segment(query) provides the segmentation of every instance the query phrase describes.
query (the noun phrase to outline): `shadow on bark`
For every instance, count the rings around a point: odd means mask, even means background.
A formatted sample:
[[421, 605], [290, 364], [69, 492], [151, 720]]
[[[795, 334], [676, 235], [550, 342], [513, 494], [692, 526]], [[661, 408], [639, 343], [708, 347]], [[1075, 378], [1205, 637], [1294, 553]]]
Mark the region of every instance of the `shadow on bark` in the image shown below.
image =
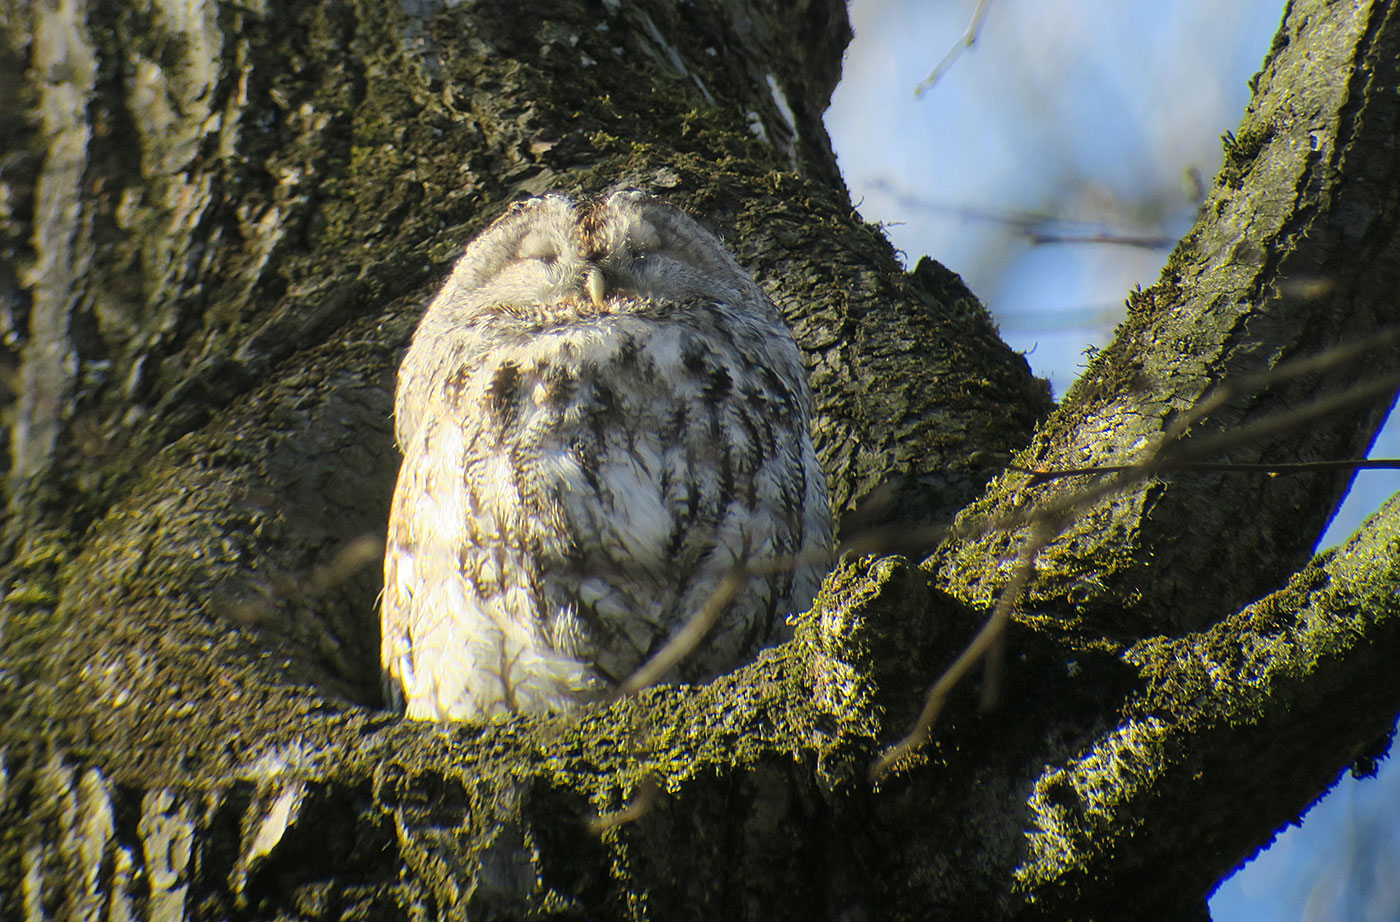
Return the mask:
[[[1211, 201], [1154, 288], [1133, 298], [1125, 327], [1051, 418], [1048, 395], [956, 277], [926, 260], [905, 274], [884, 238], [853, 215], [820, 123], [849, 31], [841, 4], [540, 4], [525, 18], [510, 4], [380, 6], [366, 1], [177, 11], [9, 5], [0, 86], [19, 85], [29, 117], [0, 173], [25, 204], [0, 240], [8, 259], [36, 267], [5, 308], [29, 334], [15, 355], [0, 661], [0, 889], [5, 917], [956, 918], [1180, 917], [1199, 910], [1210, 887], [1391, 727], [1400, 699], [1393, 682], [1397, 545], [1393, 504], [1345, 549], [1299, 569], [1346, 480], [1333, 476], [1248, 484], [1216, 477], [1163, 477], [1097, 505], [1045, 553], [1007, 639], [999, 707], [979, 713], [975, 685], [959, 689], [931, 741], [877, 787], [866, 780], [871, 761], [914, 719], [926, 687], [979, 626], [1014, 560], [1018, 534], [997, 533], [841, 563], [791, 641], [704, 688], [664, 688], [562, 717], [447, 728], [403, 722], [377, 708], [376, 553], [398, 460], [389, 430], [393, 373], [420, 309], [461, 245], [518, 194], [637, 184], [666, 195], [719, 230], [783, 310], [807, 356], [818, 406], [815, 434], [845, 532], [943, 523], [987, 485], [968, 453], [1018, 449], [1040, 464], [1131, 459], [1217, 382], [1395, 324], [1396, 272], [1394, 145], [1400, 40], [1392, 6], [1293, 3]], [[1208, 435], [1345, 388], [1397, 361], [1387, 357], [1228, 402], [1191, 436]], [[1376, 406], [1242, 451], [1240, 460], [1352, 454], [1369, 442], [1382, 413]], [[1006, 474], [962, 514], [992, 517], [1075, 488]], [[631, 822], [606, 822], [643, 798]]]

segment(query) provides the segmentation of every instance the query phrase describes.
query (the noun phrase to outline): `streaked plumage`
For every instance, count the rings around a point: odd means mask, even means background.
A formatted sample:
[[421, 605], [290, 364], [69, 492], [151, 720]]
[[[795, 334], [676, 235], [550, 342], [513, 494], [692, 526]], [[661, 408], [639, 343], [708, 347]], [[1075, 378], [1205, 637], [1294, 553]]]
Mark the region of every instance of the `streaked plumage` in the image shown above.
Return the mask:
[[633, 672], [700, 608], [739, 558], [768, 571], [753, 577], [704, 641], [667, 678], [699, 681], [741, 664], [762, 646], [782, 638], [786, 614], [808, 607], [827, 566], [833, 532], [825, 484], [809, 435], [810, 398], [799, 352], [773, 305], [715, 237], [683, 213], [647, 195], [631, 191], [579, 202], [556, 194], [519, 203], [471, 243], [423, 318], [400, 371], [396, 396], [396, 435], [404, 456], [390, 516], [381, 617], [383, 665], [388, 692], [416, 719], [459, 720], [561, 708], [595, 697]]

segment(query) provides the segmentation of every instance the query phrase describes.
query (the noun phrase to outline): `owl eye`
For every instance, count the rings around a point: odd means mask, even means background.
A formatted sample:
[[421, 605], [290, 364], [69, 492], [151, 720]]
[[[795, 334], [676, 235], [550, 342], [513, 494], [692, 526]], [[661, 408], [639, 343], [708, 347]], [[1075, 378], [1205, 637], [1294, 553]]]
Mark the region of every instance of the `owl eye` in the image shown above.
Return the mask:
[[521, 259], [538, 261], [548, 265], [554, 264], [559, 258], [558, 248], [553, 241], [542, 235], [530, 235], [522, 240], [517, 251], [517, 257]]
[[625, 250], [627, 257], [635, 263], [643, 263], [653, 257], [657, 254], [657, 248], [635, 243], [629, 243]]

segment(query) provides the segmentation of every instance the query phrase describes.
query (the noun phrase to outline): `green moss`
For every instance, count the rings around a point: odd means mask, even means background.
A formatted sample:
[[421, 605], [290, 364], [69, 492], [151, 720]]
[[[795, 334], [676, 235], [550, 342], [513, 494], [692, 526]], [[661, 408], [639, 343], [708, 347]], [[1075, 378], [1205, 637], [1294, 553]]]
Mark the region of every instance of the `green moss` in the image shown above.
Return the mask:
[[20, 582], [7, 589], [5, 600], [7, 604], [20, 607], [37, 606], [45, 606], [52, 607], [58, 601], [58, 595], [51, 586], [29, 584], [24, 582]]
[[[1264, 770], [1260, 765], [1287, 760], [1295, 747], [1310, 750], [1318, 745], [1317, 731], [1300, 728], [1295, 715], [1350, 686], [1349, 673], [1366, 674], [1369, 649], [1400, 632], [1400, 601], [1392, 588], [1400, 581], [1400, 501], [1392, 500], [1347, 547], [1319, 555], [1282, 589], [1204, 631], [1182, 636], [1153, 636], [1135, 643], [1123, 658], [1139, 671], [1138, 690], [1125, 699], [1120, 725], [1080, 756], [1040, 774], [1029, 802], [1034, 814], [1028, 857], [1017, 870], [1017, 883], [1028, 891], [1091, 886], [1088, 868], [1110, 865], [1134, 836], [1169, 836], [1171, 818], [1154, 815], [1165, 790], [1184, 788], [1202, 797], [1222, 797], [1220, 823], [1227, 827], [1263, 797], [1251, 791], [1249, 779]], [[1319, 780], [1311, 775], [1294, 779], [1284, 772], [1275, 781], [1299, 786], [1301, 795], [1316, 796]], [[1339, 725], [1360, 710], [1354, 689], [1332, 711]], [[1201, 761], [1197, 753], [1232, 749], [1237, 757], [1224, 764]], [[1215, 832], [1207, 824], [1193, 833], [1204, 841]]]
[[1237, 189], [1242, 187], [1245, 179], [1262, 149], [1274, 136], [1273, 127], [1253, 112], [1245, 121], [1238, 136], [1230, 132], [1221, 137], [1224, 162], [1217, 179], [1221, 184]]

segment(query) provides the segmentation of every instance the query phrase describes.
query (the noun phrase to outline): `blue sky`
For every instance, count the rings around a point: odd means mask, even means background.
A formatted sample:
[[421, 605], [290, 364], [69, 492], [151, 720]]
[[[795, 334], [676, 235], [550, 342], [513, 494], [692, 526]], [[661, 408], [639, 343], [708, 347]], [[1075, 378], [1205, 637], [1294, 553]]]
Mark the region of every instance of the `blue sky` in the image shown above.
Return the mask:
[[[1282, 16], [1281, 0], [992, 0], [975, 48], [961, 56], [931, 89], [917, 100], [913, 91], [956, 43], [971, 20], [977, 0], [851, 0], [850, 12], [856, 35], [826, 121], [846, 180], [864, 218], [882, 223], [909, 265], [928, 254], [958, 272], [996, 315], [1003, 334], [1062, 395], [1084, 364], [1084, 350], [1107, 342], [1131, 288], [1153, 283], [1171, 245], [1194, 220], [1200, 180], [1208, 186], [1221, 161], [1221, 135], [1237, 126], [1248, 98], [1247, 80], [1258, 70]], [[1281, 833], [1274, 846], [1222, 885], [1210, 902], [1215, 922], [1400, 922], [1400, 760], [1387, 760], [1378, 778], [1358, 782], [1348, 777], [1297, 826]], [[1400, 472], [1361, 474], [1323, 543], [1339, 543], [1388, 496], [1400, 489]], [[1400, 457], [1400, 424], [1392, 420], [1372, 451], [1377, 456]], [[1165, 245], [1089, 244], [1084, 237], [1106, 237]], [[1027, 228], [1060, 242], [1037, 244]]]

